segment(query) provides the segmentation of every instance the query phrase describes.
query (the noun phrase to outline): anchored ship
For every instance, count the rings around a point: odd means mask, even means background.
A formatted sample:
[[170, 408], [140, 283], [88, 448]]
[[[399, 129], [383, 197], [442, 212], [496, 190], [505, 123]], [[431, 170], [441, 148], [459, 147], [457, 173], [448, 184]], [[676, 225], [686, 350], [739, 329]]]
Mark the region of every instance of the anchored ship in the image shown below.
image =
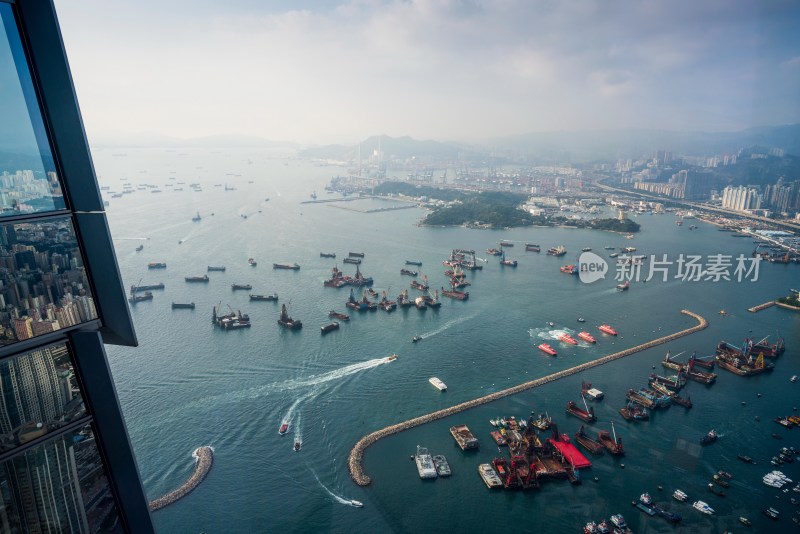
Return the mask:
[[165, 262], [150, 262], [152, 263], [148, 263], [148, 269], [157, 269], [166, 268], [167, 266]]
[[249, 299], [252, 301], [277, 301], [278, 297], [277, 293], [273, 293], [272, 295], [268, 295], [252, 294], [249, 295]]
[[172, 302], [171, 305], [172, 309], [193, 309], [195, 308], [195, 304], [194, 302], [186, 303], [180, 303]]
[[450, 427], [450, 432], [462, 450], [476, 449], [480, 447], [478, 441], [471, 432], [466, 425], [458, 425]]
[[435, 478], [437, 477], [437, 471], [432, 458], [427, 449], [418, 445], [414, 458], [420, 478], [424, 479]]
[[252, 289], [252, 285], [248, 284], [232, 284], [231, 288], [235, 291], [236, 290], [250, 290]]
[[286, 305], [282, 304], [280, 317], [277, 322], [282, 327], [293, 330], [302, 328], [302, 322], [299, 320], [295, 320], [290, 317], [288, 313]]
[[188, 282], [192, 283], [201, 282], [208, 282], [210, 278], [206, 275], [201, 275], [203, 276], [191, 276], [185, 277], [185, 281]]
[[285, 264], [273, 263], [273, 269], [284, 270], [299, 270], [300, 266], [296, 263], [292, 264]]
[[432, 385], [441, 391], [446, 391], [447, 387], [445, 383], [438, 378], [436, 377], [432, 377], [428, 380]]

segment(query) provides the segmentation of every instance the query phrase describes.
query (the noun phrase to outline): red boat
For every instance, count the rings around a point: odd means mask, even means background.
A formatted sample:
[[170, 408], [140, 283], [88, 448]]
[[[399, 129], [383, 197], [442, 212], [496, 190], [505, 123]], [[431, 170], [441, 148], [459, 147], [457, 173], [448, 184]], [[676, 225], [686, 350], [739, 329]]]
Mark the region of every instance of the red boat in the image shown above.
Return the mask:
[[613, 328], [607, 324], [603, 324], [598, 327], [598, 329], [602, 332], [606, 334], [615, 336], [618, 335], [617, 331]]
[[596, 339], [590, 334], [589, 333], [584, 331], [585, 332], [580, 332], [578, 335], [579, 338], [587, 342], [592, 343], [596, 343]]
[[538, 346], [540, 350], [552, 356], [556, 356], [557, 352], [548, 344], [543, 343]]
[[576, 340], [568, 334], [567, 333], [563, 333], [559, 335], [559, 340], [568, 343], [575, 345], [579, 344]]
[[285, 422], [283, 422], [280, 427], [279, 432], [280, 435], [284, 435], [288, 430], [289, 425]]
[[568, 402], [566, 408], [566, 412], [579, 418], [584, 421], [588, 423], [595, 421], [596, 417], [593, 411], [593, 408], [586, 406], [585, 399], [583, 401], [586, 409], [581, 409], [575, 402], [571, 401]]

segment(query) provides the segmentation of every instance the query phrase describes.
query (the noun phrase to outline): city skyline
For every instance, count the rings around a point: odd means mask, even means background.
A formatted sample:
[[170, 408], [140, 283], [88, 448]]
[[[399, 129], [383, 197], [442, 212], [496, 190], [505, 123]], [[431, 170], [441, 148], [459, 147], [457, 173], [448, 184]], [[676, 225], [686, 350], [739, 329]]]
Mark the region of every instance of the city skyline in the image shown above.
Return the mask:
[[56, 3], [90, 141], [120, 138], [198, 137], [229, 134], [314, 143], [357, 140], [375, 132], [425, 138], [470, 140], [540, 131], [621, 128], [730, 131], [761, 125], [800, 122], [800, 44], [792, 37], [800, 12], [793, 4], [779, 2], [733, 7], [728, 2], [629, 5], [584, 3], [580, 7], [517, 2], [478, 5], [464, 2], [352, 2], [329, 6], [315, 1], [292, 5], [292, 9], [241, 1], [229, 5], [176, 3], [158, 7], [159, 17], [151, 17], [156, 5], [146, 3]]

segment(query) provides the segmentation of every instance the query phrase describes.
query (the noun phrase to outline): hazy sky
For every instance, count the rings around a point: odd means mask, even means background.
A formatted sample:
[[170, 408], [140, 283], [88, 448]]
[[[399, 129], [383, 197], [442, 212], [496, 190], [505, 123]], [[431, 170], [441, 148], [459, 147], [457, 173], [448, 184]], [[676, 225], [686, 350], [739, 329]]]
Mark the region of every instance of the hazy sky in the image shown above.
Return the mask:
[[147, 133], [183, 137], [236, 133], [303, 142], [350, 142], [379, 133], [445, 140], [466, 140], [537, 131], [638, 127], [681, 130], [736, 130], [751, 126], [800, 122], [800, 1], [639, 0], [525, 0], [335, 1], [183, 0], [56, 0], [62, 31], [90, 141]]

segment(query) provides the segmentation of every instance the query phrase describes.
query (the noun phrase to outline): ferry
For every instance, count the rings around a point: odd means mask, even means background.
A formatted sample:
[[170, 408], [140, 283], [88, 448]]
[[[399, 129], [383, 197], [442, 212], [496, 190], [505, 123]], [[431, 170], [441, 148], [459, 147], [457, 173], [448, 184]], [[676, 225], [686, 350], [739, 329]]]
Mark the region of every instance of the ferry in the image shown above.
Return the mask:
[[288, 430], [289, 426], [290, 425], [286, 422], [282, 422], [279, 429], [279, 435], [285, 435]]
[[579, 338], [589, 343], [596, 343], [596, 340], [590, 333], [583, 331], [578, 334]]
[[448, 389], [447, 388], [446, 384], [436, 377], [432, 377], [428, 380], [432, 385], [441, 391], [445, 391]]
[[556, 350], [552, 348], [549, 344], [541, 343], [538, 347], [540, 350], [552, 356], [556, 356], [557, 354]]
[[560, 341], [575, 345], [579, 344], [578, 343], [573, 337], [566, 333], [561, 333], [558, 338]]
[[693, 508], [694, 508], [703, 513], [708, 515], [712, 515], [716, 512], [709, 505], [703, 501], [698, 500], [692, 504]]
[[427, 449], [418, 445], [414, 458], [420, 479], [428, 479], [437, 477], [437, 471], [433, 463], [433, 459]]
[[598, 327], [600, 331], [606, 334], [610, 335], [617, 336], [618, 334], [616, 330], [610, 326], [606, 324], [603, 324]]
[[502, 487], [503, 485], [502, 481], [497, 474], [490, 464], [486, 463], [478, 465], [478, 470], [479, 474], [488, 488], [492, 489]]

